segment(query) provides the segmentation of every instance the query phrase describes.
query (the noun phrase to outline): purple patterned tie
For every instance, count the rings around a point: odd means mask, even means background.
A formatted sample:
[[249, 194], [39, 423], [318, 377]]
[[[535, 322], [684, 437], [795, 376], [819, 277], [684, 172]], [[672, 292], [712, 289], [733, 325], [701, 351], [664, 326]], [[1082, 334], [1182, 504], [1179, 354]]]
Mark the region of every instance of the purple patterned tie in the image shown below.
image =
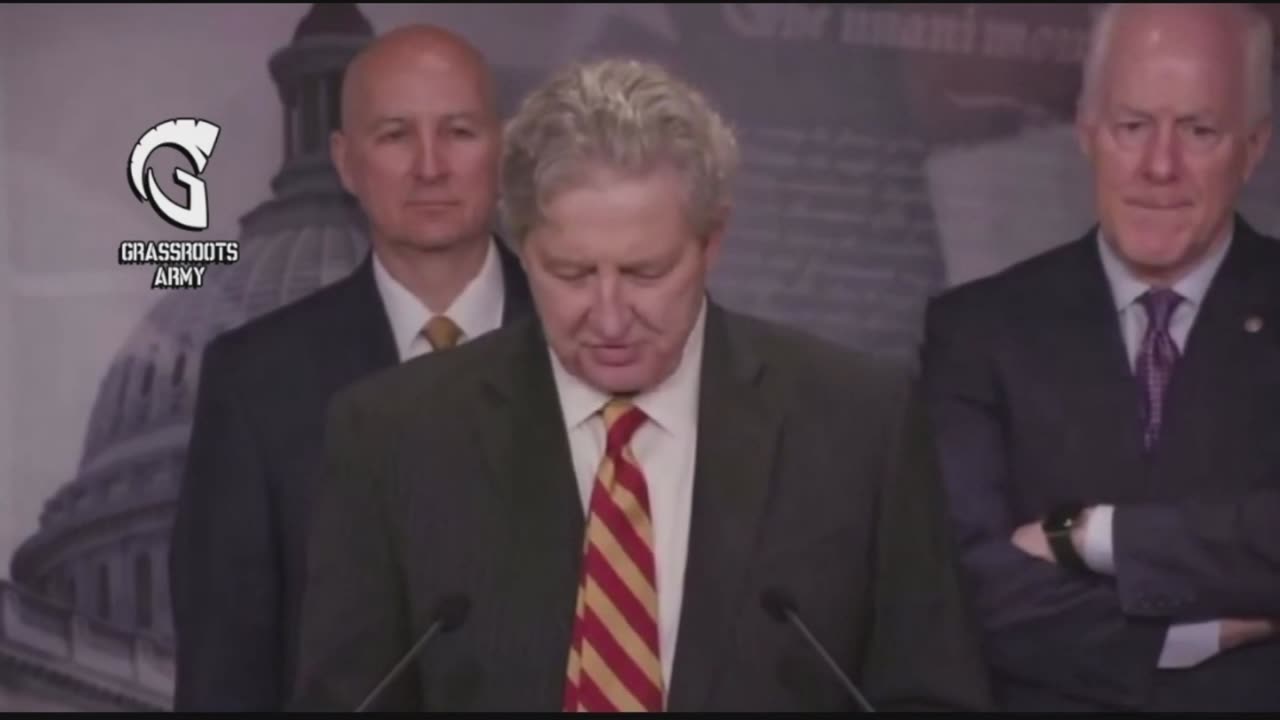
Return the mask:
[[1139, 298], [1147, 313], [1148, 325], [1136, 362], [1136, 372], [1143, 400], [1144, 445], [1149, 451], [1160, 434], [1165, 392], [1179, 355], [1178, 349], [1169, 333], [1169, 323], [1174, 311], [1183, 298], [1174, 291], [1167, 289], [1152, 289]]

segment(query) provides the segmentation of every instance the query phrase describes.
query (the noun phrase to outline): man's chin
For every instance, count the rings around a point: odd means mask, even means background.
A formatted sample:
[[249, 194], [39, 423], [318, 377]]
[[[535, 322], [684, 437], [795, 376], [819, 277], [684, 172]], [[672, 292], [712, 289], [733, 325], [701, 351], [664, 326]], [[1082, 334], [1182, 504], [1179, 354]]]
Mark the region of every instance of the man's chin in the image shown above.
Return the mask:
[[650, 385], [643, 363], [637, 362], [621, 365], [600, 363], [589, 361], [583, 365], [583, 379], [594, 388], [602, 392], [617, 395], [635, 394], [644, 391]]
[[477, 242], [488, 238], [481, 233], [467, 232], [455, 227], [436, 227], [413, 227], [401, 235], [398, 244], [410, 249], [426, 252], [436, 252], [454, 249], [472, 242]]

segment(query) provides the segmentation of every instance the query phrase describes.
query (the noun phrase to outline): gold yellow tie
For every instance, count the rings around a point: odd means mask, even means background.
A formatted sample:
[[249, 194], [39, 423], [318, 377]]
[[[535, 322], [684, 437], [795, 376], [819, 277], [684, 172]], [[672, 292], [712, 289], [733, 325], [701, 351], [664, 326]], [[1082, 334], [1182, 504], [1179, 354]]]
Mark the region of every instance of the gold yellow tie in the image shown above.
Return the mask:
[[422, 332], [429, 342], [434, 350], [444, 350], [456, 346], [462, 334], [462, 329], [453, 321], [443, 314], [434, 317], [427, 323]]
[[663, 681], [660, 659], [657, 591], [650, 508], [645, 478], [628, 445], [633, 434], [646, 419], [644, 412], [624, 401], [612, 401], [603, 411], [607, 432], [606, 452], [598, 471], [590, 501], [573, 636], [567, 670], [563, 710], [570, 712], [662, 711]]

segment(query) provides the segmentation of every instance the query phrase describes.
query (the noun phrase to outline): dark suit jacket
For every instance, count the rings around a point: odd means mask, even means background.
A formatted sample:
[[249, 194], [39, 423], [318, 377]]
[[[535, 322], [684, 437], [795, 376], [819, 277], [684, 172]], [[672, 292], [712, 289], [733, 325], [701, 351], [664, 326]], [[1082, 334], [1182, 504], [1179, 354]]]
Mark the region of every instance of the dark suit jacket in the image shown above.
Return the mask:
[[[1157, 671], [1157, 660], [1170, 622], [1228, 617], [1280, 616], [1280, 537], [1273, 498], [1268, 511], [1247, 501], [1280, 488], [1280, 305], [1280, 245], [1238, 220], [1235, 240], [1204, 300], [1166, 397], [1163, 438], [1149, 457], [1142, 450], [1138, 393], [1093, 231], [1076, 241], [939, 296], [929, 306], [923, 366], [966, 575], [984, 625], [988, 656], [997, 673], [997, 696], [1010, 709], [1280, 709], [1280, 643], [1270, 642], [1222, 654], [1191, 670]], [[1054, 505], [1114, 503], [1117, 578], [1078, 574], [1023, 554], [1009, 542], [1015, 527], [1042, 518]], [[1265, 320], [1261, 332], [1245, 331], [1250, 315]]]
[[[905, 376], [815, 341], [711, 306], [708, 312], [686, 586], [669, 702], [671, 710], [848, 709], [853, 703], [794, 629], [771, 621], [759, 604], [762, 588], [777, 584], [795, 594], [800, 614], [874, 704], [889, 708], [982, 708], [987, 691], [975, 638], [955, 578], [923, 407]], [[342, 393], [332, 408], [326, 482], [315, 509], [295, 709], [354, 709], [428, 626], [432, 608], [444, 593], [465, 592], [473, 604], [464, 626], [435, 640], [379, 705], [381, 709], [559, 711], [574, 609], [584, 516], [545, 345], [536, 322], [500, 331], [449, 354], [421, 358]]]
[[[325, 407], [337, 389], [400, 361], [368, 258], [351, 275], [299, 301], [232, 330], [211, 342], [204, 355], [193, 427], [171, 543], [170, 584], [178, 648], [175, 705], [178, 710], [279, 710], [285, 703], [296, 664], [295, 653], [304, 570], [305, 521], [311, 487], [320, 469]], [[517, 259], [499, 243], [505, 282], [504, 323], [531, 311], [527, 282]]]

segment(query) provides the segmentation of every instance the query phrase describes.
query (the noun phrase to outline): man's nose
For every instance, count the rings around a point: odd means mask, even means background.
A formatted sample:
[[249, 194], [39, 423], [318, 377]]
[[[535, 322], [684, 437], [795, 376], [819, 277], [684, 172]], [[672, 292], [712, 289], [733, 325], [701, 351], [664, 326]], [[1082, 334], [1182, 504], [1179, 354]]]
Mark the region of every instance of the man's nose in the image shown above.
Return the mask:
[[427, 181], [435, 181], [446, 175], [448, 166], [444, 150], [444, 143], [441, 139], [430, 133], [423, 133], [420, 137], [414, 159], [414, 172], [420, 178]]
[[593, 322], [596, 332], [606, 339], [619, 338], [625, 333], [627, 313], [624, 293], [616, 275], [602, 274], [599, 280], [593, 310]]
[[1170, 182], [1178, 177], [1182, 163], [1182, 151], [1181, 142], [1175, 127], [1171, 126], [1157, 127], [1143, 148], [1142, 165], [1142, 173], [1149, 179], [1156, 182]]

